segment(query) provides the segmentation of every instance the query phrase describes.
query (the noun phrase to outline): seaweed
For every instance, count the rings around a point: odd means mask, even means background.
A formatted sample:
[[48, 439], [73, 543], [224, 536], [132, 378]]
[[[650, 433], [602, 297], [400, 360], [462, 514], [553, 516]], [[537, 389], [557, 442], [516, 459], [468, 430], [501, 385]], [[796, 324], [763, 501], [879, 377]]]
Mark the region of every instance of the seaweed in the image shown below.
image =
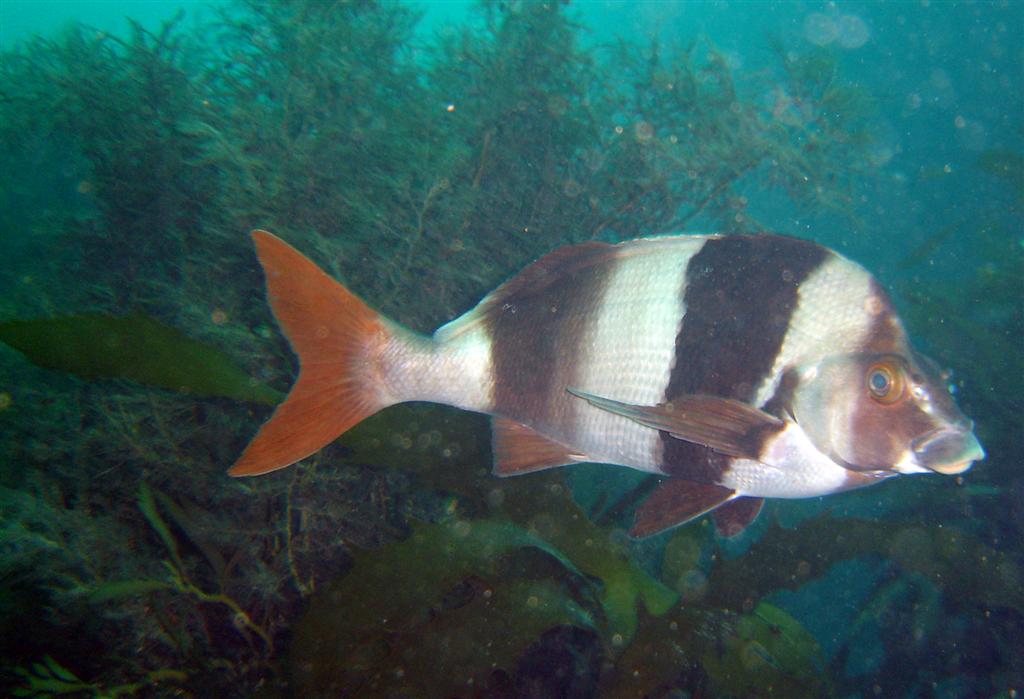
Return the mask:
[[[300, 467], [258, 482], [229, 481], [223, 474], [285, 383], [295, 360], [274, 330], [246, 234], [251, 227], [270, 227], [309, 252], [326, 268], [391, 317], [424, 331], [466, 309], [524, 263], [559, 245], [698, 228], [760, 230], [753, 191], [782, 195], [798, 210], [857, 216], [852, 185], [864, 178], [870, 104], [842, 78], [834, 56], [785, 49], [755, 74], [739, 74], [707, 38], [687, 46], [587, 45], [572, 10], [561, 3], [481, 3], [470, 23], [430, 39], [419, 34], [409, 7], [385, 2], [322, 3], [314, 0], [224, 6], [214, 23], [188, 30], [179, 17], [155, 32], [134, 23], [126, 38], [76, 26], [54, 39], [38, 39], [0, 59], [0, 148], [5, 162], [30, 164], [0, 172], [3, 237], [46, 254], [20, 255], [17, 269], [0, 269], [5, 318], [46, 316], [30, 325], [3, 324], [5, 334], [33, 335], [21, 345], [34, 362], [83, 376], [132, 378], [136, 383], [73, 381], [39, 369], [0, 347], [0, 441], [8, 467], [3, 473], [4, 593], [12, 601], [29, 600], [36, 633], [21, 647], [4, 646], [3, 667], [26, 670], [2, 681], [35, 692], [56, 681], [89, 693], [166, 691], [249, 697], [259, 686], [283, 694], [302, 675], [302, 645], [289, 634], [305, 603], [363, 621], [326, 630], [308, 614], [294, 632], [366, 661], [357, 680], [380, 691], [421, 688], [439, 669], [430, 649], [448, 647], [473, 677], [442, 677], [453, 694], [501, 684], [486, 661], [500, 665], [508, 682], [524, 681], [528, 659], [560, 643], [600, 678], [609, 696], [703, 687], [708, 693], [745, 693], [755, 683], [779, 693], [828, 693], [818, 653], [795, 622], [762, 601], [770, 591], [823, 573], [826, 561], [861, 551], [801, 527], [800, 535], [821, 545], [821, 563], [785, 533], [771, 528], [751, 557], [765, 563], [771, 555], [813, 564], [798, 580], [712, 554], [717, 545], [706, 526], [677, 533], [666, 541], [632, 543], [617, 526], [629, 503], [583, 509], [558, 473], [498, 481], [490, 476], [488, 430], [482, 418], [424, 406], [396, 406], [351, 432]], [[978, 273], [979, 290], [1007, 295], [1013, 272]], [[937, 571], [905, 563], [917, 575], [949, 575], [965, 559], [942, 557]], [[988, 600], [1015, 614], [1018, 600], [999, 587]], [[978, 579], [943, 587], [943, 604]], [[877, 609], [888, 609], [910, 597], [880, 594]], [[358, 670], [355, 663], [339, 675], [324, 662], [327, 684]], [[408, 652], [401, 677], [385, 661]], [[948, 543], [929, 529], [923, 539], [943, 551]], [[376, 624], [369, 610], [390, 614], [394, 626]], [[362, 654], [348, 651], [358, 638], [372, 639]], [[34, 193], [52, 187], [56, 196], [44, 201]]]
[[[580, 557], [581, 548], [563, 552], [516, 525], [486, 520], [457, 520], [418, 528], [408, 540], [357, 556], [353, 571], [314, 595], [307, 613], [296, 623], [289, 664], [292, 689], [301, 696], [380, 696], [413, 695], [463, 696], [485, 686], [497, 671], [514, 672], [516, 661], [551, 627], [570, 625], [599, 632], [606, 661], [601, 696], [637, 696], [674, 685], [687, 658], [698, 663], [718, 693], [738, 695], [759, 687], [779, 696], [818, 694], [824, 689], [824, 661], [815, 640], [788, 613], [763, 602], [747, 615], [668, 604], [640, 614], [639, 635], [624, 637], [613, 621], [619, 601], [599, 591], [618, 582], [610, 576], [585, 576], [573, 563], [618, 555], [602, 546], [591, 545], [586, 556]], [[542, 551], [553, 563], [547, 576], [535, 558], [516, 558], [524, 550]]]
[[397, 693], [456, 695], [482, 681], [493, 668], [511, 668], [521, 653], [547, 629], [560, 624], [594, 627], [594, 610], [556, 580], [530, 579], [531, 574], [510, 562], [514, 553], [528, 547], [548, 554], [565, 573], [579, 580], [580, 574], [563, 555], [521, 528], [496, 522], [463, 520], [420, 527], [405, 541], [358, 555], [352, 572], [321, 590], [311, 601], [309, 609], [296, 625], [290, 665], [294, 691], [303, 696], [393, 696]]
[[189, 338], [179, 331], [143, 314], [120, 318], [96, 314], [0, 322], [0, 340], [21, 352], [37, 366], [67, 372], [84, 379], [119, 378], [202, 397], [222, 397], [273, 405], [280, 401], [284, 394], [257, 382], [237, 368], [229, 357], [215, 348]]
[[159, 670], [148, 673], [142, 681], [114, 686], [105, 686], [98, 683], [85, 681], [47, 655], [41, 662], [33, 663], [31, 668], [15, 667], [15, 673], [24, 681], [24, 685], [13, 690], [13, 696], [24, 697], [54, 697], [70, 695], [83, 696], [90, 696], [96, 699], [111, 699], [122, 696], [134, 696], [144, 689], [156, 687], [157, 685], [180, 682], [186, 678], [185, 674], [171, 669]]

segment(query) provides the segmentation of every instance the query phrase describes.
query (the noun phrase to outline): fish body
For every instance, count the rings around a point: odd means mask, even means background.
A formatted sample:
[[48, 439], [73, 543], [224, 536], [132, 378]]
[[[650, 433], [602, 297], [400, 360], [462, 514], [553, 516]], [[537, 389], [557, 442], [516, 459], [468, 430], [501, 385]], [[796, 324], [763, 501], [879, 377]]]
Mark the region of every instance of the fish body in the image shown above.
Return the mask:
[[667, 477], [638, 509], [633, 535], [650, 535], [712, 511], [721, 533], [735, 535], [757, 516], [764, 498], [814, 497], [869, 485], [899, 474], [930, 472], [959, 473], [984, 456], [970, 421], [958, 410], [934, 364], [914, 352], [888, 295], [863, 267], [815, 243], [776, 235], [686, 235], [639, 239], [613, 245], [595, 242], [563, 248], [541, 258], [485, 297], [475, 308], [424, 338], [382, 317], [279, 238], [259, 230], [253, 233], [274, 313], [300, 359], [300, 374], [292, 390], [230, 471], [234, 475], [256, 475], [284, 467], [311, 454], [366, 417], [387, 406], [406, 401], [433, 401], [493, 415], [494, 472], [505, 477], [584, 461], [615, 464]]

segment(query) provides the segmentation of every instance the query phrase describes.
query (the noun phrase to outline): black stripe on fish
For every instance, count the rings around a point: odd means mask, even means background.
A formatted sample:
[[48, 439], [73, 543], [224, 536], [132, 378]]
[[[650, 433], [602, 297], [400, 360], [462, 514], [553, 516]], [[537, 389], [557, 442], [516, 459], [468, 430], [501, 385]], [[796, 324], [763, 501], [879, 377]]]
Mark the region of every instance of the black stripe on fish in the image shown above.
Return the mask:
[[[778, 355], [798, 299], [798, 286], [830, 256], [829, 250], [811, 242], [786, 237], [737, 235], [710, 239], [688, 263], [684, 288], [684, 316], [676, 339], [674, 363], [665, 393], [665, 402], [670, 402], [676, 397], [691, 394], [705, 394], [730, 398], [748, 403], [754, 400], [757, 388], [771, 370]], [[732, 459], [703, 446], [680, 440], [663, 431], [663, 469], [665, 473], [707, 483], [717, 483]]]
[[560, 411], [568, 410], [569, 397], [564, 388], [575, 383], [575, 374], [580, 368], [575, 360], [577, 342], [587, 336], [586, 325], [596, 318], [616, 252], [615, 248], [607, 244], [593, 242], [561, 249], [542, 257], [494, 292], [483, 304], [480, 310], [485, 316], [491, 344], [492, 371], [494, 379], [493, 412], [512, 417], [527, 424], [559, 422]]
[[791, 413], [793, 396], [800, 383], [799, 376], [796, 369], [790, 368], [785, 371], [772, 394], [762, 407], [765, 413], [784, 419]]

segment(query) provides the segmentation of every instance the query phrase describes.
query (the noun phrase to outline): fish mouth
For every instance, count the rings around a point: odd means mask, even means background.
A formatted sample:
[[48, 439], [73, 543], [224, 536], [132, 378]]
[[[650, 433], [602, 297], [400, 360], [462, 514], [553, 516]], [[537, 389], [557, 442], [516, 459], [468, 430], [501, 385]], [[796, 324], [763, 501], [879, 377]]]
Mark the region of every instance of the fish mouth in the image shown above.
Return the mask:
[[939, 428], [919, 438], [911, 444], [915, 463], [927, 470], [947, 475], [956, 475], [964, 472], [970, 468], [974, 461], [979, 461], [985, 458], [984, 450], [972, 431], [953, 428]]

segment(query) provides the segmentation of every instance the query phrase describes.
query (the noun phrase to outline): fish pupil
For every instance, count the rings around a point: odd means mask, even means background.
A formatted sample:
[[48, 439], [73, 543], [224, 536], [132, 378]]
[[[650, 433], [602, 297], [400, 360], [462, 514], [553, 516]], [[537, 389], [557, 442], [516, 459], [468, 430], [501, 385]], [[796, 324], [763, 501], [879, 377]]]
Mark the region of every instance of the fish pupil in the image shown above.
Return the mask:
[[869, 384], [871, 389], [876, 395], [885, 396], [888, 392], [891, 384], [891, 380], [886, 372], [880, 370], [876, 370], [869, 376]]

